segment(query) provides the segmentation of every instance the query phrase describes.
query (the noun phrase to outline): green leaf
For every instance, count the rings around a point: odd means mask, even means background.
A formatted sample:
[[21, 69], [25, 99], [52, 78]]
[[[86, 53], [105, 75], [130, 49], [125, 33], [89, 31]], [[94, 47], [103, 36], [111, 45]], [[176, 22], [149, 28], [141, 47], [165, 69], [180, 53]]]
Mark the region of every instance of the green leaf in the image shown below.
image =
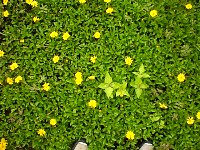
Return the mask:
[[142, 89], [138, 88], [136, 89], [135, 90], [137, 97], [138, 99], [140, 97], [142, 93]]
[[109, 87], [105, 89], [105, 92], [108, 98], [113, 98], [113, 94], [112, 91], [113, 93], [113, 88], [111, 87]]
[[106, 72], [105, 81], [105, 83], [109, 84], [112, 83], [112, 77], [110, 76], [108, 72]]
[[103, 83], [101, 83], [98, 87], [102, 89], [106, 89], [108, 85], [109, 84]]
[[142, 63], [139, 69], [140, 74], [143, 74], [145, 72], [144, 65]]

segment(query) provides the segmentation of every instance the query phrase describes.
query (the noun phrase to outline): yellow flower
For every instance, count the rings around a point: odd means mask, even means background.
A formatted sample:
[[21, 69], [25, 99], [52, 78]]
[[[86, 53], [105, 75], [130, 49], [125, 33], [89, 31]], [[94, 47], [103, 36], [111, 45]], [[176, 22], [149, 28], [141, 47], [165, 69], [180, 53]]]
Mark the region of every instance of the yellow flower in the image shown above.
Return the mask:
[[84, 4], [82, 3], [86, 3], [86, 0], [79, 0], [79, 3]]
[[51, 119], [50, 121], [50, 125], [54, 125], [52, 126], [56, 125], [57, 122], [56, 119]]
[[63, 34], [63, 40], [67, 40], [70, 36], [71, 35], [67, 32]]
[[126, 134], [126, 138], [130, 139], [128, 140], [133, 140], [135, 136], [135, 135], [132, 131], [128, 131]]
[[94, 100], [90, 100], [90, 102], [88, 102], [88, 106], [92, 108], [95, 108], [97, 106], [97, 102]]
[[50, 35], [50, 37], [54, 38], [58, 36], [58, 33], [55, 31], [53, 31]]
[[190, 125], [194, 123], [194, 118], [192, 117], [188, 117], [187, 121], [187, 125], [188, 124]]
[[56, 63], [59, 61], [59, 55], [58, 57], [57, 55], [53, 57], [53, 62]]
[[93, 63], [95, 63], [97, 58], [98, 57], [94, 56], [90, 58], [90, 61]]
[[8, 141], [4, 139], [6, 138], [2, 138], [0, 142], [0, 150], [6, 150], [7, 145], [8, 143], [6, 142]]
[[159, 102], [160, 108], [165, 109], [169, 108], [167, 106], [167, 105], [160, 103]]
[[31, 2], [31, 6], [33, 7], [37, 7], [38, 6], [38, 2], [34, 0], [34, 1]]
[[106, 11], [106, 13], [112, 14], [111, 13], [113, 12], [113, 8], [109, 7]]
[[95, 80], [95, 76], [89, 76], [88, 79], [91, 80]]
[[4, 51], [0, 50], [0, 57], [3, 57], [4, 55]]
[[7, 10], [3, 12], [3, 15], [4, 17], [8, 17], [9, 16], [9, 12]]
[[76, 78], [75, 81], [77, 85], [80, 85], [82, 83], [83, 79], [80, 77], [78, 78]]
[[20, 43], [24, 43], [24, 39], [22, 39], [21, 38]]
[[100, 38], [100, 32], [95, 32], [94, 36], [96, 39]]
[[14, 69], [18, 68], [18, 64], [16, 63], [12, 63], [12, 65], [10, 65], [10, 69], [12, 70], [16, 70]]
[[104, 2], [108, 3], [112, 1], [110, 0], [104, 0]]
[[36, 22], [40, 20], [38, 17], [33, 17], [33, 21]]
[[32, 0], [26, 0], [26, 3], [30, 5], [32, 5], [30, 4], [34, 1]]
[[13, 84], [13, 79], [9, 77], [7, 77], [7, 83], [11, 85]]
[[177, 78], [179, 82], [183, 82], [185, 79], [185, 75], [182, 73], [180, 73], [177, 77]]
[[3, 5], [7, 5], [8, 1], [9, 0], [3, 0]]
[[43, 88], [42, 89], [46, 91], [49, 91], [50, 89], [49, 83], [44, 82], [46, 83], [43, 84]]
[[39, 129], [37, 132], [40, 136], [44, 136], [46, 133], [44, 129]]
[[198, 120], [199, 118], [200, 120], [200, 112], [198, 112], [196, 116]]
[[128, 57], [125, 58], [125, 63], [130, 66], [132, 64], [133, 60], [132, 58]]
[[192, 9], [192, 5], [190, 4], [188, 4], [184, 7], [186, 7], [186, 9]]
[[17, 76], [15, 79], [15, 83], [20, 83], [18, 82], [22, 81], [22, 77], [21, 76]]
[[82, 73], [81, 72], [77, 72], [75, 75], [76, 78], [82, 78]]
[[157, 10], [151, 10], [150, 13], [151, 16], [153, 17], [157, 16], [158, 13]]

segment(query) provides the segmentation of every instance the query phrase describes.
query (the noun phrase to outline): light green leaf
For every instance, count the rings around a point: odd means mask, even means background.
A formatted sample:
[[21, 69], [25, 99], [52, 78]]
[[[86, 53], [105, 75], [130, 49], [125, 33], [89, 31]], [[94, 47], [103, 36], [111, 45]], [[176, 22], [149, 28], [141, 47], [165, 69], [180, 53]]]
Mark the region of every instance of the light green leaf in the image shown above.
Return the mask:
[[155, 116], [151, 117], [152, 122], [158, 121], [160, 118], [159, 116]]
[[137, 97], [138, 99], [140, 97], [142, 93], [142, 89], [138, 88], [136, 89], [135, 90]]
[[122, 91], [118, 90], [117, 89], [116, 96], [118, 96], [122, 93], [120, 92]]
[[140, 74], [138, 72], [134, 72], [132, 73], [138, 76]]
[[142, 82], [141, 78], [137, 77], [135, 79], [135, 85], [140, 86], [138, 85], [142, 84]]
[[140, 85], [141, 90], [142, 89], [145, 89], [149, 87], [147, 84], [143, 83]]
[[113, 81], [112, 86], [114, 89], [118, 89], [120, 86], [120, 84], [116, 82], [114, 82]]
[[98, 87], [102, 89], [103, 89], [107, 88], [108, 84], [105, 83], [101, 83]]
[[135, 88], [137, 88], [137, 84], [136, 86], [135, 81], [131, 81], [130, 85]]
[[126, 89], [127, 86], [127, 82], [123, 81], [122, 86], [123, 89]]
[[144, 65], [142, 63], [139, 69], [140, 74], [143, 74], [145, 72]]
[[129, 97], [130, 97], [130, 96], [127, 90], [125, 90], [124, 94]]
[[105, 89], [105, 92], [108, 98], [113, 98], [113, 94], [112, 91], [113, 93], [113, 88], [109, 87]]
[[105, 81], [105, 83], [109, 83], [108, 84], [112, 83], [112, 77], [108, 74], [110, 73], [106, 72]]
[[151, 76], [146, 73], [145, 73], [141, 75], [141, 78], [151, 78], [149, 77]]

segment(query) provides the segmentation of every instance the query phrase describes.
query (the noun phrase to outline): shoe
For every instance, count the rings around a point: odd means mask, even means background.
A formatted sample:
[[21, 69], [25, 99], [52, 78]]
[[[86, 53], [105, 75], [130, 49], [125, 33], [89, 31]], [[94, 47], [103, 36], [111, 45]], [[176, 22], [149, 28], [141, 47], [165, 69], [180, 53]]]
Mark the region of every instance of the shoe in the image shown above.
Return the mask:
[[141, 146], [139, 150], [153, 150], [154, 147], [150, 141], [146, 141], [148, 142], [144, 142]]
[[87, 142], [86, 144], [85, 140], [79, 140], [81, 141], [77, 141], [74, 145], [72, 149], [73, 150], [87, 150], [88, 149]]

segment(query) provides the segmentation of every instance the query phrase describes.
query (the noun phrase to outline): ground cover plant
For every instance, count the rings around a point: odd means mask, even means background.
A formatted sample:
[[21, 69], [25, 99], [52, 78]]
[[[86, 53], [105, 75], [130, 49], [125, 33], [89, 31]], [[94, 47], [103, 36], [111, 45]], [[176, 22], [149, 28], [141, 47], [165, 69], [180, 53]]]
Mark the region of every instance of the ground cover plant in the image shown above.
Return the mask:
[[151, 139], [156, 149], [161, 150], [195, 150], [199, 149], [200, 134], [200, 96], [199, 92], [200, 78], [200, 36], [200, 24], [199, 1], [171, 0], [157, 1], [143, 0], [39, 0], [3, 0], [0, 6], [1, 15], [0, 20], [0, 102], [0, 150], [10, 149], [61, 150], [70, 149], [73, 142], [81, 138], [85, 138], [91, 150], [109, 150], [113, 149], [122, 150], [137, 149], [138, 144], [144, 139]]

